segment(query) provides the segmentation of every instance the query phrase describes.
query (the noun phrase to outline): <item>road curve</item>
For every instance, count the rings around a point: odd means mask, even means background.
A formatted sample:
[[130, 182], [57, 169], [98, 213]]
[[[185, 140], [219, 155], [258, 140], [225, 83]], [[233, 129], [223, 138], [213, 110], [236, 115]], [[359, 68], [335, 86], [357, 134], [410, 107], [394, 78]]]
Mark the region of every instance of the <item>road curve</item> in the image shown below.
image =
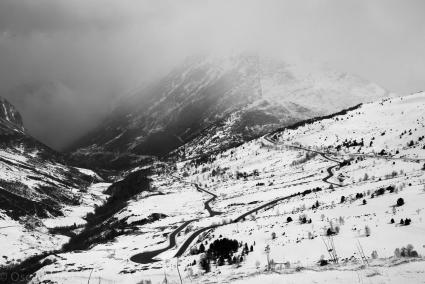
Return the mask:
[[[148, 251], [137, 254], [131, 257], [130, 260], [137, 263], [145, 264], [152, 263], [159, 260], [154, 259], [156, 256], [176, 246], [176, 240], [175, 238], [177, 234], [189, 224], [194, 221], [199, 219], [193, 219], [184, 223], [170, 234], [169, 239], [169, 245], [164, 248], [152, 251]], [[210, 207], [209, 203], [213, 201], [217, 198], [217, 195], [206, 190], [201, 187], [195, 183], [189, 183], [195, 186], [198, 191], [207, 193], [213, 197], [203, 203], [211, 218], [212, 217], [223, 213], [221, 212], [215, 211]], [[209, 227], [199, 230], [190, 236], [186, 243], [190, 240], [190, 242], [186, 245], [183, 244], [179, 249], [176, 256], [183, 254], [187, 247], [194, 238], [201, 233], [205, 231], [214, 227], [215, 226], [211, 226], [211, 228]], [[174, 178], [180, 179], [178, 176]], [[197, 233], [197, 235], [194, 234]]]
[[138, 263], [145, 264], [152, 263], [157, 261], [159, 261], [153, 258], [156, 257], [156, 256], [176, 246], [176, 235], [189, 224], [198, 219], [195, 219], [187, 221], [181, 225], [169, 235], [169, 244], [168, 246], [164, 248], [151, 251], [143, 252], [135, 255], [130, 258], [131, 261]]
[[[322, 181], [332, 185], [334, 186], [341, 187], [341, 185], [333, 182], [330, 182], [329, 179], [334, 176], [333, 171], [333, 169], [342, 164], [343, 162], [333, 159], [327, 156], [329, 154], [334, 154], [332, 153], [327, 153], [315, 150], [314, 150], [300, 146], [290, 145], [280, 144], [287, 147], [302, 150], [311, 152], [319, 154], [326, 159], [333, 162], [337, 163], [337, 165], [334, 165], [327, 168], [328, 176], [322, 179]], [[263, 138], [267, 141], [273, 144], [277, 145], [279, 143], [275, 140], [267, 135]]]
[[209, 203], [213, 201], [217, 198], [217, 195], [214, 194], [198, 186], [199, 185], [195, 183], [193, 185], [198, 189], [196, 190], [201, 191], [209, 194], [213, 196], [211, 199], [207, 200], [204, 204], [206, 209], [210, 215], [210, 217], [211, 217], [222, 214], [222, 212], [215, 211], [210, 207]]
[[175, 255], [175, 257], [180, 257], [186, 250], [195, 238], [199, 235], [204, 232], [218, 227], [223, 225], [214, 225], [206, 227], [200, 229], [196, 231], [187, 239], [185, 241], [180, 247]]
[[330, 178], [334, 176], [333, 171], [334, 168], [341, 165], [342, 163], [336, 160], [331, 159], [323, 154], [321, 154], [324, 158], [337, 163], [339, 164], [335, 165], [334, 165], [327, 168], [328, 176], [322, 179], [322, 181], [332, 185], [333, 186], [342, 187], [342, 185], [332, 182], [328, 181]]
[[212, 198], [211, 198], [205, 202], [204, 203], [205, 209], [207, 210], [211, 217], [222, 214], [222, 212], [216, 211], [215, 211], [210, 207], [209, 203], [213, 201], [217, 198], [217, 195], [201, 187], [196, 183], [188, 182], [183, 180], [179, 177], [172, 175], [175, 178], [183, 182], [184, 183], [195, 186], [196, 189], [200, 192], [204, 192], [212, 196]]

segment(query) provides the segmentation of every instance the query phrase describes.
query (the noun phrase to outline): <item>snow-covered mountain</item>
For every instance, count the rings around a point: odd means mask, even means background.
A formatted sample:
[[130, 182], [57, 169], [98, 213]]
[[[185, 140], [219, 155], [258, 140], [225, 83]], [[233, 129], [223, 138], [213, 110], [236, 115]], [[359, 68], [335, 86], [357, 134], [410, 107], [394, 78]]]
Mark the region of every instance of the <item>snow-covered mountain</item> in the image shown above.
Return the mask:
[[0, 236], [1, 265], [12, 262], [25, 256], [31, 256], [35, 253], [59, 247], [64, 241], [62, 236], [57, 237], [48, 233], [48, 228], [60, 226], [67, 226], [84, 222], [83, 218], [86, 213], [94, 209], [94, 204], [101, 202], [104, 198], [100, 190], [106, 186], [93, 188], [91, 185], [102, 180], [97, 174], [90, 170], [70, 166], [65, 157], [46, 146], [27, 134], [21, 116], [14, 106], [4, 99], [0, 97], [0, 226], [2, 230]]
[[[127, 206], [115, 214], [106, 224], [122, 223], [136, 226], [138, 230], [122, 234], [109, 243], [96, 245], [85, 251], [68, 252], [50, 257], [51, 263], [37, 272], [34, 282], [48, 282], [73, 283], [93, 277], [107, 283], [163, 283], [165, 278], [167, 282], [214, 283], [373, 283], [422, 283], [424, 271], [425, 193], [425, 92], [402, 97], [381, 99], [320, 118], [312, 119], [286, 127], [228, 150], [203, 157], [157, 164], [157, 170], [152, 172], [150, 189], [129, 200]], [[193, 151], [202, 145], [187, 145], [186, 151]], [[226, 238], [236, 241], [225, 244]]]
[[0, 97], [0, 135], [4, 135], [16, 133], [21, 133], [25, 132], [25, 127], [24, 129], [22, 118], [20, 114], [13, 105], [9, 103], [6, 99]]
[[63, 156], [39, 142], [26, 133], [21, 116], [14, 106], [4, 99], [0, 99], [0, 143], [2, 147], [0, 151], [1, 183], [1, 194], [4, 198], [1, 207], [6, 214], [10, 214], [14, 217], [33, 214], [43, 217], [54, 215], [62, 215], [61, 205], [77, 205], [79, 196], [71, 190], [84, 187], [94, 180], [95, 173], [68, 166]]
[[192, 57], [161, 80], [122, 99], [118, 105], [102, 124], [74, 145], [74, 158], [87, 161], [123, 161], [122, 156], [155, 155], [163, 155], [176, 148], [195, 139], [204, 141], [202, 149], [194, 153], [178, 153], [186, 156], [190, 156], [225, 148], [248, 140], [280, 127], [292, 124], [298, 121], [320, 115], [331, 113], [343, 108], [367, 101], [371, 101], [389, 94], [383, 88], [354, 76], [335, 72], [321, 70], [307, 72], [295, 65], [272, 59], [264, 59], [256, 55], [243, 55], [220, 57]]

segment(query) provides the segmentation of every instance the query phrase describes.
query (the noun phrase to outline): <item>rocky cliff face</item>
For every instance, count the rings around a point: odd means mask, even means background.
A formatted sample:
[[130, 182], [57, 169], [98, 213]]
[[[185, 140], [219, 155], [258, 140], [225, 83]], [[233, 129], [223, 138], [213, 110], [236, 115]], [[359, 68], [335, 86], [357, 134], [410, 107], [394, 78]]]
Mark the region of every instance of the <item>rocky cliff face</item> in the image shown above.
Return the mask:
[[4, 134], [21, 133], [25, 132], [25, 129], [23, 123], [22, 118], [20, 114], [13, 105], [9, 103], [6, 99], [0, 97], [0, 134]]

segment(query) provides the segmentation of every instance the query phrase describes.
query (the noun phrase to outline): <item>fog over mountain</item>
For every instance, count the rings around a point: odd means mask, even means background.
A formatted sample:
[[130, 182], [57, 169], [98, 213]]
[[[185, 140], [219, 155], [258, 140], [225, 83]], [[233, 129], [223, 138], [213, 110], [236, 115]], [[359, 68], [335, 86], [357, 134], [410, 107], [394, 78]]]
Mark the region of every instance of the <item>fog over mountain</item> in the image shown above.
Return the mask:
[[424, 0], [85, 0], [0, 0], [0, 283], [123, 284], [198, 283], [266, 284], [279, 283], [351, 283], [424, 284], [425, 266], [425, 6]]
[[411, 93], [425, 88], [425, 52], [425, 18], [423, 14], [425, 2], [421, 1], [256, 1], [151, 1], [77, 0], [73, 1], [57, 0], [2, 0], [0, 4], [0, 95], [13, 102], [22, 114], [24, 122], [29, 132], [40, 140], [57, 149], [65, 147], [94, 127], [110, 110], [118, 98], [167, 73], [189, 56], [201, 53], [228, 53], [243, 50], [254, 50], [281, 58], [325, 65], [333, 69], [358, 75], [398, 93]]

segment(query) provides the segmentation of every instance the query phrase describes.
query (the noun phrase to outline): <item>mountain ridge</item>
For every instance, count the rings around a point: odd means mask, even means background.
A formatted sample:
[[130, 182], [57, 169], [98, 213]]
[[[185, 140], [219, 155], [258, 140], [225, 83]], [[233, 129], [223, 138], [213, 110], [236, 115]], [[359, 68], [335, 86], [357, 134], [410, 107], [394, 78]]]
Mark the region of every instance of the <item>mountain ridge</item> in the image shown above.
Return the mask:
[[133, 159], [139, 162], [142, 155], [163, 156], [194, 139], [201, 133], [212, 127], [223, 130], [223, 122], [229, 124], [224, 133], [227, 138], [220, 139], [223, 145], [239, 143], [262, 135], [279, 127], [292, 124], [298, 121], [330, 113], [362, 102], [374, 100], [392, 94], [377, 85], [349, 74], [319, 70], [307, 72], [296, 66], [285, 62], [267, 58], [263, 60], [257, 55], [242, 54], [237, 56], [223, 57], [210, 56], [191, 59], [175, 69], [162, 79], [123, 99], [99, 126], [78, 141], [69, 149], [75, 159], [96, 162], [100, 159], [107, 164], [113, 164], [117, 160]]

